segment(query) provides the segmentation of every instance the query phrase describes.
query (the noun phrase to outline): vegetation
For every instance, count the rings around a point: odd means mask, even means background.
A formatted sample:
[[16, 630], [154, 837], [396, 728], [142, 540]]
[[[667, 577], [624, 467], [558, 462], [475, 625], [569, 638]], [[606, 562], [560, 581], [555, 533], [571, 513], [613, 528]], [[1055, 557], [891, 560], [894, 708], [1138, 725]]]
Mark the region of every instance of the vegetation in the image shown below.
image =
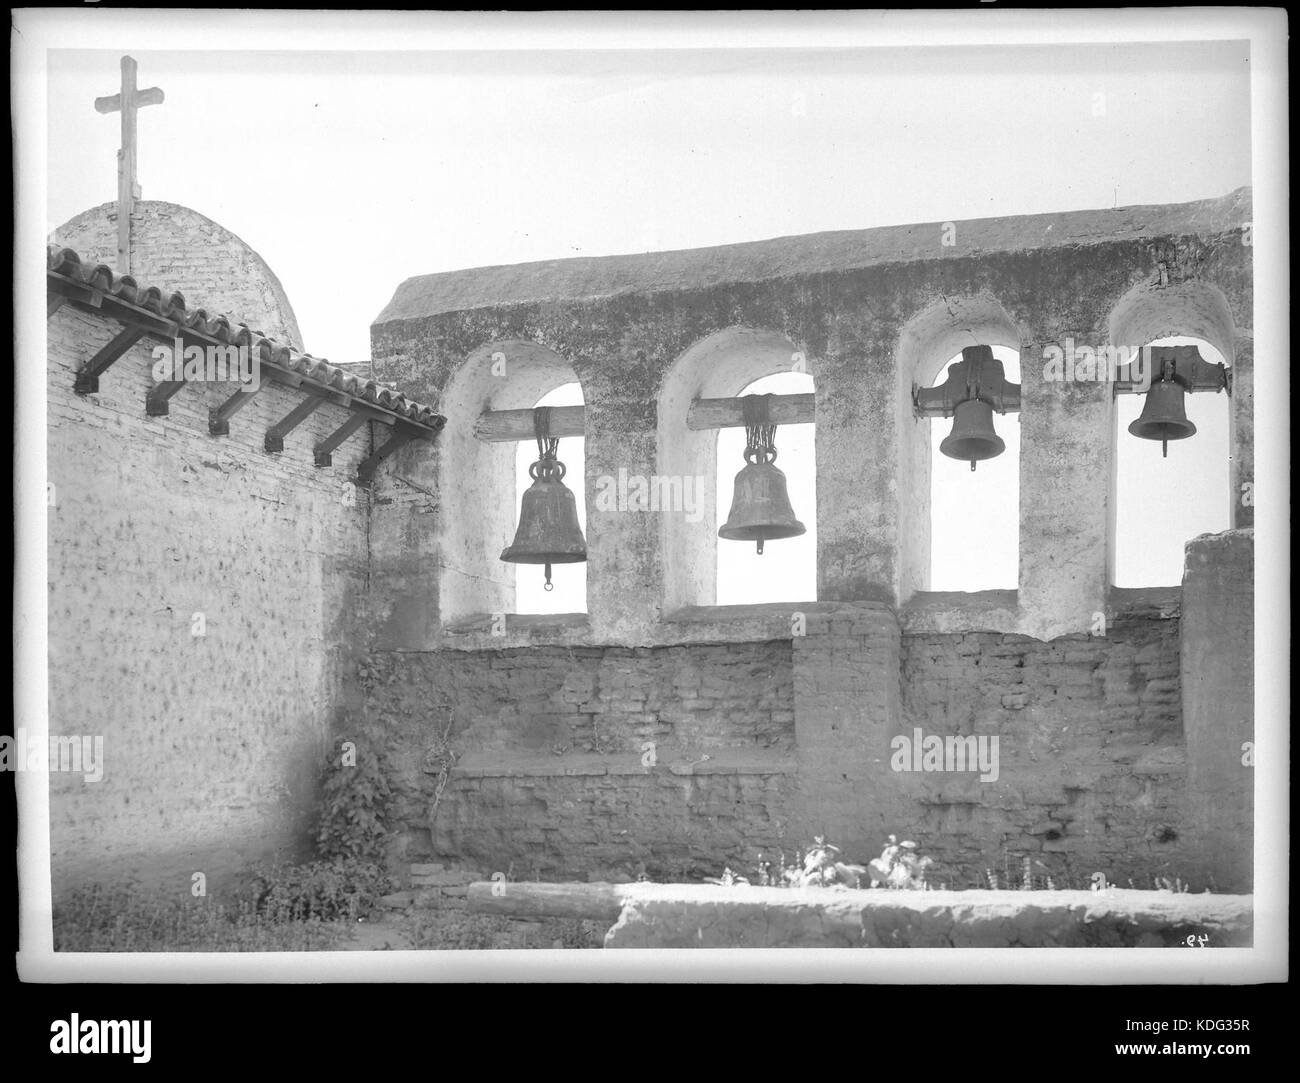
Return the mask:
[[186, 898], [144, 894], [133, 886], [107, 888], [96, 886], [63, 894], [53, 908], [54, 950], [76, 952], [149, 952], [313, 951], [331, 950], [350, 935], [350, 926], [344, 922], [329, 923], [315, 917], [288, 923], [260, 911], [246, 901], [233, 907], [203, 898]]
[[365, 918], [392, 885], [382, 866], [388, 838], [386, 816], [390, 793], [378, 752], [362, 739], [338, 742], [325, 762], [316, 836], [317, 858], [304, 864], [278, 864], [255, 868], [235, 904], [228, 905], [211, 899], [143, 892], [137, 883], [108, 888], [97, 886], [64, 894], [53, 910], [56, 951], [247, 951], [328, 950], [349, 937], [354, 923]]
[[519, 949], [601, 949], [608, 926], [605, 922], [576, 919], [558, 919], [524, 922], [502, 916], [477, 914], [465, 911], [413, 909], [403, 914], [399, 930], [416, 949], [464, 950]]
[[[929, 877], [933, 859], [920, 853], [917, 842], [890, 835], [880, 855], [863, 865], [843, 861], [840, 849], [818, 835], [807, 852], [795, 851], [793, 862], [787, 866], [785, 853], [780, 853], [775, 862], [760, 855], [751, 875], [740, 874], [727, 865], [720, 876], [706, 878], [706, 882], [723, 886], [740, 886], [884, 888], [898, 890], [948, 889], [948, 883], [934, 884]], [[1130, 879], [1124, 884], [1109, 881], [1101, 872], [1081, 879], [1061, 872], [1054, 874], [1043, 862], [1028, 855], [1013, 856], [1004, 852], [1001, 870], [986, 867], [983, 881], [973, 886], [995, 890], [1103, 890], [1122, 887], [1179, 893], [1190, 891], [1189, 885], [1179, 877], [1153, 876], [1148, 885], [1140, 885]]]

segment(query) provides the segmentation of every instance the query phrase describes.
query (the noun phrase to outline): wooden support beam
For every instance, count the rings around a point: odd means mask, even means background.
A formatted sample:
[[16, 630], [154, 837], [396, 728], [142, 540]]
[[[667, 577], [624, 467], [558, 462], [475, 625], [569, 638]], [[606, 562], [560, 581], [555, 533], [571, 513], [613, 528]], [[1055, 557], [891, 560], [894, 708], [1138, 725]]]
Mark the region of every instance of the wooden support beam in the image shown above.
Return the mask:
[[409, 427], [399, 425], [393, 429], [387, 441], [368, 457], [359, 464], [356, 484], [363, 486], [369, 485], [381, 463], [406, 444], [415, 439], [429, 439], [423, 433]]
[[47, 304], [52, 303], [52, 295], [59, 295], [90, 308], [103, 309], [104, 293], [83, 283], [73, 281], [52, 271], [47, 273]]
[[66, 302], [66, 298], [62, 293], [47, 294], [47, 319], [51, 318]]
[[[474, 433], [477, 439], [486, 442], [514, 442], [534, 439], [533, 409], [484, 412], [475, 422]], [[692, 403], [687, 416], [687, 427], [695, 431], [745, 426], [744, 413], [740, 397], [714, 399], [699, 399]], [[772, 424], [783, 425], [811, 423], [815, 421], [815, 394], [771, 395], [770, 415]], [[550, 433], [559, 439], [585, 436], [585, 406], [555, 407], [551, 411]]]
[[[687, 416], [687, 429], [698, 431], [723, 428], [744, 427], [745, 423], [742, 396], [728, 398], [712, 399], [697, 399], [692, 403]], [[815, 395], [811, 393], [786, 395], [774, 395], [770, 397], [769, 415], [770, 423], [774, 425], [806, 424], [815, 422]]]
[[[47, 272], [47, 314], [55, 311], [59, 304], [70, 302], [76, 306], [93, 308], [125, 325], [125, 329], [77, 372], [75, 388], [78, 394], [97, 393], [98, 377], [132, 346], [146, 336], [157, 337], [170, 345], [179, 335], [187, 345], [228, 347], [235, 343], [179, 324], [151, 311], [53, 272]], [[258, 366], [260, 383], [273, 382], [285, 387], [298, 388], [323, 400], [365, 413], [371, 419], [386, 425], [404, 425], [415, 431], [417, 439], [433, 439], [445, 424], [445, 418], [436, 415], [429, 421], [415, 421], [392, 408], [365, 400], [359, 395], [320, 382], [260, 356], [253, 359]], [[209, 430], [214, 435], [228, 434], [228, 418], [254, 396], [254, 392], [240, 392], [238, 398], [233, 397], [209, 414]], [[150, 416], [167, 416], [167, 402], [179, 388], [170, 384], [158, 386], [148, 400], [153, 403]], [[524, 411], [529, 417], [529, 435], [531, 439], [531, 411]]]
[[169, 401], [184, 385], [185, 381], [165, 381], [154, 386], [148, 393], [146, 399], [146, 411], [148, 417], [164, 417], [169, 415]]
[[209, 431], [211, 435], [220, 436], [229, 435], [229, 419], [252, 400], [260, 388], [261, 384], [257, 389], [252, 391], [244, 390], [236, 391], [218, 407], [209, 408]]
[[99, 388], [99, 376], [103, 373], [142, 338], [145, 333], [143, 328], [128, 326], [120, 332], [77, 371], [73, 390], [78, 394], [98, 393]]
[[[535, 439], [534, 413], [532, 409], [484, 412], [475, 422], [475, 437], [485, 442], [509, 442]], [[585, 435], [585, 406], [569, 406], [551, 408], [550, 435], [559, 438], [581, 437]]]
[[317, 467], [327, 467], [332, 465], [332, 452], [371, 419], [378, 420], [375, 416], [363, 411], [355, 411], [347, 420], [325, 439], [317, 443], [314, 448], [314, 462]]
[[310, 394], [279, 422], [267, 430], [264, 440], [265, 451], [269, 453], [283, 452], [284, 438], [327, 401], [322, 395]]

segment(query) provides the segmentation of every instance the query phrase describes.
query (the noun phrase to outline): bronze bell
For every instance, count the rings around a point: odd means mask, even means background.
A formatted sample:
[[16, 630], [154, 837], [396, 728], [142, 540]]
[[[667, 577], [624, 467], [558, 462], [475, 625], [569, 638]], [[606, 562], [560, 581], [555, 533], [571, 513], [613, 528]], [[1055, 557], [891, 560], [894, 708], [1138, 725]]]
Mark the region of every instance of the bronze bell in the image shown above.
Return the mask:
[[951, 432], [940, 444], [940, 451], [947, 456], [958, 460], [970, 462], [972, 471], [976, 468], [976, 462], [999, 456], [1005, 449], [1005, 443], [997, 434], [993, 425], [993, 410], [990, 404], [978, 399], [969, 399], [957, 404], [954, 413], [954, 420]]
[[754, 394], [741, 397], [746, 434], [746, 446], [743, 452], [746, 464], [735, 478], [732, 504], [727, 521], [718, 531], [718, 536], [726, 540], [755, 541], [758, 555], [763, 553], [765, 540], [790, 538], [807, 533], [804, 525], [796, 519], [789, 499], [786, 475], [773, 464], [777, 456], [775, 441], [776, 426], [770, 420], [772, 394]]
[[547, 437], [548, 412], [540, 407], [535, 413], [535, 425], [538, 431], [539, 459], [530, 465], [529, 473], [534, 482], [523, 494], [518, 525], [513, 543], [501, 552], [500, 560], [508, 562], [545, 565], [545, 590], [551, 590], [552, 564], [585, 562], [587, 558], [586, 544], [578, 519], [576, 499], [572, 491], [562, 483], [567, 469], [557, 458], [558, 439]]
[[1154, 381], [1149, 388], [1141, 415], [1129, 425], [1128, 430], [1131, 434], [1143, 439], [1160, 440], [1162, 444], [1162, 457], [1167, 457], [1167, 441], [1189, 438], [1197, 432], [1196, 426], [1187, 419], [1185, 408], [1185, 387], [1175, 379]]
[[755, 463], [748, 448], [746, 454], [747, 463], [735, 478], [733, 500], [727, 521], [718, 531], [719, 537], [727, 540], [756, 541], [756, 552], [762, 555], [765, 541], [795, 537], [806, 533], [806, 527], [796, 519], [789, 499], [786, 475], [771, 462], [775, 457], [775, 449], [770, 452], [771, 458], [763, 456]]

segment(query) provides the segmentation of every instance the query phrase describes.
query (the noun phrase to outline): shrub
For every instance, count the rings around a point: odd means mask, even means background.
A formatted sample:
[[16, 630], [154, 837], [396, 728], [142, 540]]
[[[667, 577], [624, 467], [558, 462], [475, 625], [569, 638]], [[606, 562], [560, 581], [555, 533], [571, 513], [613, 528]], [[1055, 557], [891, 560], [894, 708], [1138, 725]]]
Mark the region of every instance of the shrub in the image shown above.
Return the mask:
[[327, 759], [324, 770], [317, 844], [321, 858], [378, 863], [384, 859], [389, 836], [386, 821], [387, 808], [391, 795], [379, 753], [367, 740], [359, 739], [349, 742], [354, 746], [353, 754], [345, 757], [340, 742]]
[[256, 912], [275, 922], [290, 922], [316, 919], [328, 921], [343, 918], [355, 920], [366, 915], [392, 884], [379, 864], [337, 857], [296, 865], [282, 865], [259, 871], [255, 876], [253, 906]]

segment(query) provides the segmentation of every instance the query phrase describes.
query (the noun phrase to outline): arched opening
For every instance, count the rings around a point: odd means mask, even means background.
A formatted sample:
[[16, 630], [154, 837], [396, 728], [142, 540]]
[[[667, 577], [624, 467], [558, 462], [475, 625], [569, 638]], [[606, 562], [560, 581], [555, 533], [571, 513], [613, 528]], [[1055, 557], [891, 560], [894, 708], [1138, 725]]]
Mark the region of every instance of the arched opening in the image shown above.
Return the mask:
[[[1197, 427], [1194, 436], [1168, 444], [1168, 456], [1164, 458], [1160, 441], [1137, 438], [1128, 431], [1130, 424], [1140, 416], [1146, 402], [1145, 394], [1118, 394], [1115, 399], [1115, 467], [1113, 557], [1113, 585], [1121, 588], [1175, 586], [1182, 584], [1185, 542], [1201, 534], [1221, 532], [1230, 528], [1230, 443], [1230, 406], [1228, 394], [1199, 392], [1182, 396], [1187, 418]], [[1151, 346], [1195, 346], [1204, 361], [1222, 365], [1227, 360], [1216, 347], [1204, 339], [1170, 335], [1143, 344]]]
[[[516, 584], [544, 580], [541, 566], [519, 566], [500, 560], [500, 554], [514, 540], [520, 508], [521, 485], [527, 487], [527, 465], [536, 459], [536, 440], [508, 441], [483, 440], [475, 427], [484, 412], [532, 409], [537, 403], [552, 404], [547, 396], [577, 381], [577, 374], [563, 357], [538, 343], [525, 340], [503, 340], [484, 345], [471, 353], [446, 385], [439, 407], [448, 420], [439, 438], [438, 616], [443, 625], [485, 615], [519, 613]], [[582, 439], [564, 438], [558, 449], [568, 471], [564, 480], [581, 503], [584, 491], [582, 479], [583, 457]], [[556, 584], [572, 582], [574, 565], [565, 565], [553, 578]], [[581, 602], [568, 611], [585, 611], [585, 592]]]
[[[743, 465], [744, 428], [691, 429], [687, 419], [696, 400], [731, 398], [758, 385], [760, 393], [774, 386], [795, 386], [809, 391], [815, 364], [788, 337], [775, 331], [736, 325], [698, 340], [677, 359], [662, 383], [657, 401], [657, 471], [661, 482], [704, 492], [695, 513], [659, 515], [664, 572], [664, 609], [670, 613], [682, 608], [717, 605], [722, 597], [738, 597], [730, 585], [722, 595], [718, 583], [720, 566], [730, 570], [733, 557], [739, 561], [743, 544], [718, 538], [718, 529], [729, 511], [735, 475]], [[799, 480], [814, 462], [811, 441], [806, 452], [791, 442], [792, 430], [802, 426], [779, 426], [776, 435], [780, 467], [791, 480], [791, 500], [810, 535], [815, 534], [814, 487]], [[791, 538], [769, 543], [757, 564], [760, 574], [742, 573], [757, 582], [766, 576], [771, 557], [790, 545]], [[806, 541], [808, 577], [801, 581], [802, 601], [815, 599], [815, 548]], [[762, 378], [777, 375], [801, 377], [796, 384], [760, 385]]]
[[[897, 420], [899, 433], [897, 475], [899, 530], [898, 596], [904, 604], [918, 594], [941, 591], [971, 592], [998, 589], [1018, 589], [1019, 539], [1019, 412], [993, 413], [993, 426], [1007, 446], [999, 457], [981, 461], [973, 474], [967, 461], [952, 460], [937, 449], [952, 428], [954, 419], [916, 413], [915, 391], [941, 385], [964, 349], [985, 346], [1002, 365], [1006, 381], [1020, 384], [1019, 352], [1024, 335], [997, 298], [988, 291], [970, 295], [948, 295], [912, 315], [903, 328], [897, 348]], [[939, 510], [932, 510], [932, 495], [942, 501]], [[935, 576], [935, 558], [944, 564]]]
[[[521, 614], [586, 613], [586, 563], [554, 564], [552, 571], [552, 591], [544, 590], [545, 578], [542, 566], [507, 564], [515, 576], [515, 612]], [[579, 524], [586, 535], [585, 437], [571, 437], [560, 440], [557, 457], [567, 468], [563, 482], [575, 495]], [[535, 441], [522, 441], [516, 445], [515, 471], [516, 483], [515, 518], [516, 526], [523, 495], [532, 483], [528, 468], [537, 458], [538, 449]], [[534, 407], [581, 406], [584, 402], [581, 385], [573, 381], [554, 388], [534, 403]]]
[[[807, 530], [800, 536], [765, 543], [763, 555], [757, 555], [754, 543], [719, 540], [717, 547], [717, 604], [726, 605], [813, 600], [816, 596], [816, 490], [815, 425], [810, 423], [780, 426], [776, 430], [777, 466], [786, 475], [787, 489], [794, 514]], [[717, 455], [716, 512], [718, 524], [725, 523], [732, 504], [735, 474], [744, 466], [745, 431], [742, 427], [717, 430]], [[784, 372], [763, 377], [745, 386], [738, 394], [813, 394], [815, 381], [808, 373]]]
[[[1018, 588], [1019, 540], [1020, 418], [1018, 412], [993, 412], [995, 434], [1003, 440], [1006, 448], [996, 457], [980, 461], [973, 472], [968, 462], [948, 457], [940, 451], [940, 445], [953, 428], [953, 418], [930, 418], [930, 590], [966, 592]], [[1019, 352], [1006, 346], [992, 346], [993, 357], [1002, 363], [1006, 381], [1020, 384]], [[960, 352], [946, 362], [931, 386], [942, 385], [953, 365], [963, 359]]]
[[[1187, 393], [1182, 400], [1188, 418], [1197, 428], [1196, 435], [1169, 444], [1168, 458], [1162, 456], [1160, 442], [1131, 436], [1127, 427], [1143, 410], [1145, 394], [1117, 394], [1114, 399], [1109, 562], [1111, 583], [1117, 587], [1181, 586], [1186, 542], [1199, 534], [1224, 531], [1232, 525], [1238, 494], [1233, 491], [1231, 450], [1241, 435], [1235, 430], [1233, 398], [1223, 392]], [[1213, 282], [1192, 279], [1166, 287], [1142, 282], [1118, 300], [1109, 318], [1109, 342], [1130, 351], [1140, 346], [1196, 346], [1202, 361], [1234, 367], [1237, 330], [1226, 296]]]

